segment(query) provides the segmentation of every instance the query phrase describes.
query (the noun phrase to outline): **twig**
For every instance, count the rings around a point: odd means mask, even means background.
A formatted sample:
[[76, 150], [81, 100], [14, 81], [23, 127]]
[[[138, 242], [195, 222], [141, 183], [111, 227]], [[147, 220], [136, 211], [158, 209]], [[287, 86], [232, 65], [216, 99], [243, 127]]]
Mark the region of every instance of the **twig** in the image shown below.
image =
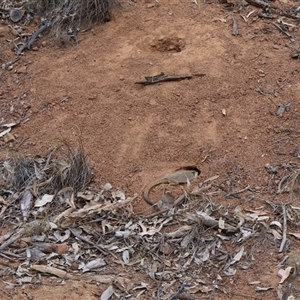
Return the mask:
[[252, 5], [257, 7], [261, 7], [261, 8], [265, 9], [270, 7], [270, 4], [262, 0], [247, 0], [245, 1]]
[[290, 18], [295, 20], [300, 21], [300, 18], [294, 15], [284, 12], [283, 13], [282, 11], [281, 16], [286, 16], [284, 17]]
[[236, 195], [241, 193], [245, 191], [250, 189], [250, 187], [248, 184], [245, 188], [235, 192], [228, 193], [225, 197], [235, 197]]
[[[1, 251], [1, 254], [3, 254], [7, 256], [7, 257], [12, 256], [14, 258], [18, 258], [18, 259], [22, 258], [20, 255], [6, 251]], [[13, 259], [9, 258], [7, 259], [11, 260]]]
[[1, 245], [0, 248], [0, 252], [1, 252], [7, 247], [16, 241], [21, 238], [24, 232], [24, 229], [19, 230], [17, 233], [16, 233], [8, 240]]
[[262, 88], [260, 85], [257, 89], [256, 87], [256, 91], [262, 95], [265, 96], [266, 94], [262, 89]]
[[238, 28], [237, 20], [233, 17], [232, 18], [233, 22], [232, 27], [233, 25], [232, 31], [232, 35], [237, 36], [238, 36], [239, 33]]
[[145, 77], [146, 81], [139, 81], [134, 83], [136, 84], [149, 85], [161, 82], [172, 81], [179, 81], [185, 79], [190, 79], [196, 76], [202, 77], [206, 75], [207, 74], [200, 73], [196, 73], [181, 75], [166, 75], [165, 73], [161, 72], [160, 74], [153, 76], [147, 76]]
[[283, 221], [283, 231], [281, 244], [278, 252], [282, 252], [285, 246], [286, 242], [287, 226], [286, 209], [284, 204], [282, 204], [281, 207], [282, 207]]
[[2, 64], [2, 69], [6, 69], [10, 66], [11, 66], [15, 63], [21, 58], [19, 57], [15, 59], [15, 60], [7, 62]]
[[278, 194], [282, 192], [282, 187], [285, 182], [287, 182], [287, 181], [289, 177], [289, 175], [285, 175], [287, 176], [283, 176], [283, 177], [278, 184], [277, 191], [276, 193]]
[[269, 96], [268, 98], [276, 107], [277, 109], [278, 106]]
[[295, 41], [292, 36], [279, 25], [274, 22], [271, 23], [284, 34], [288, 37], [289, 37], [290, 41], [293, 42]]
[[26, 48], [29, 49], [33, 43], [41, 33], [51, 26], [51, 22], [49, 21], [47, 21], [33, 34], [32, 35], [25, 44], [21, 46], [21, 47], [17, 49], [16, 53], [18, 56], [22, 54], [22, 53]]
[[0, 252], [0, 256], [8, 260], [10, 260], [10, 259], [7, 255], [2, 252]]
[[100, 251], [103, 255], [107, 255], [108, 253], [106, 252], [97, 245], [94, 243], [90, 241], [86, 238], [76, 233], [74, 229], [70, 228], [69, 229], [74, 236], [83, 241], [91, 245]]
[[18, 150], [23, 143], [30, 138], [28, 137], [24, 137], [20, 143], [16, 146], [16, 150]]

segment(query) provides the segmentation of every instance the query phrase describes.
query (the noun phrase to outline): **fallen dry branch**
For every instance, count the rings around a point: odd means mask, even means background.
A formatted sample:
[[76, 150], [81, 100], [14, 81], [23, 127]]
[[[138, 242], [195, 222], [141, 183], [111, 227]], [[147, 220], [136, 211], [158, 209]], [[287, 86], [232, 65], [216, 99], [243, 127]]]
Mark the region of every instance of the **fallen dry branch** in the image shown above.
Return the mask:
[[259, 7], [265, 9], [270, 7], [270, 4], [268, 2], [261, 0], [246, 0], [246, 2], [254, 6]]
[[57, 268], [49, 266], [43, 265], [32, 265], [31, 268], [41, 273], [45, 273], [49, 274], [54, 275], [60, 278], [65, 279], [80, 280], [80, 277], [76, 277], [75, 275], [67, 273], [67, 272]]
[[271, 23], [278, 29], [278, 30], [289, 38], [291, 42], [294, 42], [295, 41], [293, 37], [285, 30], [279, 25], [274, 22]]
[[48, 274], [56, 276], [62, 279], [76, 280], [80, 281], [82, 280], [86, 282], [96, 282], [104, 284], [107, 284], [112, 283], [119, 280], [121, 281], [122, 277], [119, 277], [114, 275], [92, 274], [81, 275], [77, 275], [71, 274], [63, 270], [53, 267], [45, 265], [33, 265], [32, 264], [31, 269], [36, 271], [40, 273]]
[[145, 77], [146, 81], [141, 81], [135, 82], [135, 84], [148, 85], [162, 82], [173, 81], [180, 81], [186, 79], [190, 79], [194, 77], [202, 77], [206, 75], [207, 74], [201, 73], [196, 73], [181, 75], [168, 75], [162, 72], [160, 74], [153, 76], [147, 76]]
[[28, 38], [27, 42], [16, 50], [16, 53], [18, 56], [22, 54], [25, 49], [30, 49], [32, 45], [38, 37], [41, 34], [47, 29], [51, 27], [51, 22], [47, 21], [45, 23], [41, 25], [39, 29], [34, 33], [33, 33], [31, 37]]

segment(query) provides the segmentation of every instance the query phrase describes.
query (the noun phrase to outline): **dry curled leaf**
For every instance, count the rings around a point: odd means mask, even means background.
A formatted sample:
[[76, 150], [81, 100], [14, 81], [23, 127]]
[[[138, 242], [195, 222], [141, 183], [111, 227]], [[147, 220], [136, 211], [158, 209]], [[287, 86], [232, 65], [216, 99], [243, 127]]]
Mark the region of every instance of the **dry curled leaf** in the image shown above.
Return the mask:
[[298, 239], [300, 239], [300, 233], [288, 233], [291, 235], [297, 238]]
[[283, 275], [280, 281], [280, 285], [281, 284], [290, 276], [291, 272], [293, 269], [293, 267], [289, 267], [291, 266], [287, 267], [284, 271]]
[[39, 198], [35, 201], [35, 205], [33, 206], [37, 207], [41, 207], [47, 204], [48, 203], [52, 202], [52, 201], [54, 197], [54, 195], [52, 195], [44, 194], [41, 199]]
[[231, 266], [233, 264], [240, 260], [244, 252], [244, 246], [242, 246], [240, 250], [234, 257], [230, 263]]
[[101, 295], [100, 300], [108, 300], [114, 293], [114, 288], [111, 284]]
[[106, 265], [105, 261], [101, 258], [97, 258], [97, 259], [91, 261], [86, 264], [82, 267], [82, 271], [84, 272], [91, 271], [89, 270], [94, 269], [102, 267]]

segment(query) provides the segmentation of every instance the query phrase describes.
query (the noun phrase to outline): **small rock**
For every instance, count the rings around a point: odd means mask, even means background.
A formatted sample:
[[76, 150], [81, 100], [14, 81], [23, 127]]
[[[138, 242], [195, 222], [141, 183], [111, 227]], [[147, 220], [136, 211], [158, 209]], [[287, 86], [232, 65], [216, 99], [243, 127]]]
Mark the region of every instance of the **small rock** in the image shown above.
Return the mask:
[[26, 74], [27, 72], [27, 67], [25, 66], [21, 66], [20, 68], [16, 69], [16, 73], [19, 74]]
[[146, 4], [146, 8], [153, 8], [155, 5], [155, 3], [148, 3], [150, 4]]
[[78, 270], [79, 266], [79, 264], [75, 261], [70, 265], [70, 269], [73, 270]]
[[41, 43], [43, 47], [46, 47], [47, 46], [47, 42], [46, 41], [42, 41], [42, 43]]
[[7, 133], [4, 137], [4, 142], [7, 143], [14, 141], [15, 139], [14, 135], [10, 133]]
[[63, 254], [67, 253], [68, 251], [68, 245], [66, 244], [57, 244], [55, 245], [56, 251], [56, 253], [60, 255]]
[[284, 256], [283, 253], [279, 253], [279, 255], [278, 253], [276, 257], [277, 259], [278, 260], [282, 260]]
[[273, 49], [278, 50], [279, 50], [279, 46], [277, 45], [273, 45]]
[[10, 29], [10, 28], [6, 26], [1, 26], [0, 29], [0, 37], [5, 37], [8, 33], [9, 35]]
[[156, 100], [152, 99], [150, 99], [149, 102], [150, 105], [153, 106], [157, 105], [157, 104]]

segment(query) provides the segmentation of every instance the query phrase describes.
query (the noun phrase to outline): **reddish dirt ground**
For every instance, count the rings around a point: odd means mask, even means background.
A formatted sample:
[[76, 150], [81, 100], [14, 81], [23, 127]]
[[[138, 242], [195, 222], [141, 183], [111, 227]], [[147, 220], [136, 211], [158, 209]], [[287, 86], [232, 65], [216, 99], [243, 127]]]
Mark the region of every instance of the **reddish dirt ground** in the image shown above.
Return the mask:
[[[195, 165], [202, 171], [200, 181], [215, 175], [225, 176], [237, 166], [243, 170], [243, 182], [236, 182], [236, 188], [240, 189], [246, 184], [262, 188], [267, 186], [269, 177], [264, 168], [265, 164], [299, 163], [300, 112], [299, 108], [300, 74], [299, 61], [290, 58], [290, 53], [299, 47], [300, 33], [297, 26], [291, 33], [296, 41], [293, 43], [273, 26], [270, 21], [255, 17], [260, 10], [249, 5], [240, 11], [228, 9], [222, 4], [171, 0], [167, 1], [140, 1], [128, 3], [122, 8], [114, 9], [113, 20], [101, 26], [94, 26], [92, 30], [80, 35], [77, 43], [64, 48], [52, 41], [50, 36], [46, 36], [35, 43], [33, 51], [27, 51], [10, 71], [0, 70], [1, 117], [7, 122], [18, 120], [22, 114], [29, 117], [12, 131], [16, 141], [1, 144], [1, 159], [17, 148], [21, 154], [47, 154], [51, 148], [61, 145], [62, 138], [74, 146], [81, 140], [89, 157], [93, 170], [95, 186], [102, 186], [108, 182], [124, 191], [128, 195], [136, 194], [135, 211], [141, 213], [149, 209], [142, 199], [141, 192], [148, 182], [171, 170], [187, 165]], [[215, 295], [212, 299], [275, 299], [278, 282], [276, 253], [263, 249], [257, 253], [255, 266], [246, 274], [241, 272], [227, 283], [227, 295]], [[99, 287], [78, 282], [68, 282], [63, 286], [53, 288], [46, 285], [20, 288], [14, 299], [99, 299]], [[205, 73], [205, 76], [177, 82], [168, 82], [145, 86], [133, 84], [147, 76], [159, 74], [161, 71], [170, 74]], [[0, 58], [2, 63], [16, 58], [4, 40], [13, 38], [9, 32], [5, 32], [0, 41]], [[275, 288], [261, 295], [254, 291], [247, 282], [259, 280]], [[277, 105], [291, 103], [290, 110], [280, 117], [276, 115]], [[240, 33], [237, 37], [232, 35], [232, 15], [237, 19]], [[248, 24], [240, 17], [240, 13], [245, 16], [254, 9], [254, 13], [248, 18]], [[265, 95], [258, 93], [258, 87]], [[289, 201], [282, 196], [282, 201]]]

